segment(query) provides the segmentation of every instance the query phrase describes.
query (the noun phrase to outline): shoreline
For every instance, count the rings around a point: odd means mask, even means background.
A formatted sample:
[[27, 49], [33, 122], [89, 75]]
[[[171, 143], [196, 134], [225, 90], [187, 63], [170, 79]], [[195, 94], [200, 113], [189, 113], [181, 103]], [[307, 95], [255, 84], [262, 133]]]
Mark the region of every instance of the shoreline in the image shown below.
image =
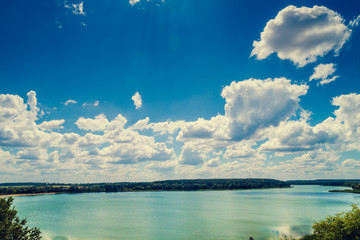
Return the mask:
[[0, 198], [9, 197], [27, 196], [31, 196], [46, 195], [53, 195], [57, 193], [55, 192], [49, 192], [45, 193], [24, 193], [14, 194], [0, 195]]

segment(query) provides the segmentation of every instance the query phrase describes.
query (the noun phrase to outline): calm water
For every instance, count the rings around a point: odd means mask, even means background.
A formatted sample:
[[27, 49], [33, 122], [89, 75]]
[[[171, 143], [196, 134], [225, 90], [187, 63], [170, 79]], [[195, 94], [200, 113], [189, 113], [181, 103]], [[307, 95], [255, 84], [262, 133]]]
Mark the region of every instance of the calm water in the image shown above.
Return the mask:
[[72, 194], [15, 197], [15, 206], [22, 218], [27, 218], [29, 225], [40, 227], [45, 239], [54, 239], [58, 240], [73, 239], [152, 239], [156, 240], [165, 239], [247, 239], [252, 235], [256, 240], [267, 239], [278, 239], [280, 234], [290, 234], [297, 236], [310, 233], [312, 223], [337, 212], [351, 210], [351, 203], [360, 203], [360, 195], [339, 193], [328, 193], [328, 189], [343, 189], [339, 187], [307, 186], [296, 186], [290, 189], [278, 189], [231, 191], [170, 192], [141, 192]]

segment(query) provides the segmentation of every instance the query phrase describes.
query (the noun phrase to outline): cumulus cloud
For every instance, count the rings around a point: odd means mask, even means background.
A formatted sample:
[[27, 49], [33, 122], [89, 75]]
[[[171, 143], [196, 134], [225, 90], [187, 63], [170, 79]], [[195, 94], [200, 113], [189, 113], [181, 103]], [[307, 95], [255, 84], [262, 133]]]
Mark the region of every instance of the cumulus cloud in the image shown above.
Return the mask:
[[179, 163], [185, 165], [200, 165], [204, 164], [205, 158], [206, 160], [206, 155], [193, 149], [189, 147], [185, 147], [182, 151], [179, 158]]
[[243, 161], [249, 160], [252, 161], [261, 161], [266, 159], [265, 155], [261, 153], [256, 149], [252, 148], [255, 144], [255, 142], [251, 141], [242, 141], [229, 146], [228, 146], [225, 152], [224, 157], [229, 159], [233, 158], [240, 159]]
[[229, 131], [230, 137], [234, 140], [239, 140], [246, 139], [255, 134], [258, 130], [272, 126], [276, 126], [282, 121], [292, 116], [299, 107], [300, 98], [299, 97], [306, 94], [308, 89], [308, 85], [301, 85], [291, 84], [290, 80], [283, 78], [276, 78], [263, 80], [251, 79], [239, 82], [233, 82], [228, 86], [224, 87], [221, 96], [226, 99], [225, 110], [225, 115], [229, 120]]
[[360, 133], [360, 94], [356, 94], [352, 93], [354, 94], [343, 95], [333, 98], [332, 104], [339, 107], [339, 109], [335, 110], [334, 115], [336, 116], [336, 120], [344, 125], [350, 131], [352, 135]]
[[338, 135], [321, 127], [320, 125], [313, 127], [305, 120], [300, 121], [284, 121], [277, 127], [272, 128], [268, 130], [268, 135], [269, 140], [262, 144], [260, 148], [261, 151], [268, 151], [288, 153], [309, 151], [317, 149], [323, 144], [332, 143], [336, 142], [337, 136]]
[[360, 168], [360, 162], [359, 160], [351, 159], [347, 159], [342, 162], [342, 166], [347, 167], [351, 167]]
[[207, 167], [211, 167], [213, 168], [218, 167], [221, 161], [220, 162], [220, 157], [216, 157], [216, 158], [211, 159], [206, 162], [205, 165]]
[[27, 150], [19, 151], [17, 154], [17, 158], [22, 159], [32, 160], [36, 160], [47, 159], [48, 156], [46, 150], [44, 149], [25, 149]]
[[59, 120], [43, 121], [40, 125], [39, 123], [39, 128], [46, 130], [58, 129], [62, 129], [65, 127], [61, 126], [65, 121], [64, 119], [61, 119]]
[[109, 122], [104, 114], [100, 114], [93, 119], [80, 117], [75, 123], [78, 127], [80, 129], [88, 131], [103, 131], [109, 124]]
[[138, 109], [142, 107], [142, 100], [141, 96], [137, 91], [132, 97], [131, 99], [134, 101], [134, 106], [135, 104], [136, 109]]
[[314, 68], [314, 73], [310, 76], [309, 81], [316, 80], [321, 80], [320, 83], [322, 85], [327, 84], [336, 80], [339, 76], [334, 76], [330, 78], [327, 78], [332, 75], [333, 75], [336, 70], [335, 65], [332, 63], [328, 63], [330, 64], [320, 64]]
[[156, 140], [152, 137], [141, 135], [137, 132], [126, 129], [122, 131], [115, 135], [110, 133], [110, 136], [104, 135], [108, 138], [112, 144], [109, 146], [97, 151], [96, 155], [100, 156], [107, 160], [109, 163], [116, 164], [132, 164], [141, 162], [146, 161], [162, 161], [171, 160], [174, 154], [173, 149], [168, 149], [165, 143], [161, 142], [161, 143], [154, 141]]
[[350, 36], [352, 31], [349, 27], [344, 24], [344, 20], [338, 13], [323, 6], [314, 6], [313, 8], [303, 7], [298, 8], [294, 6], [290, 5], [279, 12], [275, 18], [270, 20], [266, 25], [262, 33], [259, 41], [254, 41], [251, 56], [256, 56], [257, 59], [264, 59], [275, 52], [279, 58], [283, 60], [287, 59], [291, 61], [299, 67], [302, 67], [309, 63], [316, 61], [318, 57], [321, 57], [332, 51], [337, 55]]
[[227, 140], [229, 135], [228, 130], [228, 119], [221, 115], [217, 115], [216, 117], [212, 117], [210, 120], [206, 120], [200, 117], [197, 121], [185, 123], [178, 135], [177, 139], [182, 140], [195, 138], [202, 139], [214, 138], [217, 139]]
[[22, 98], [16, 95], [5, 94], [0, 94], [0, 146], [11, 147], [28, 147], [39, 146], [43, 144], [50, 146], [58, 143], [60, 137], [59, 134], [53, 133], [47, 133], [40, 131], [35, 122], [38, 118], [39, 110], [37, 106], [37, 100], [35, 91], [31, 91], [27, 94], [28, 98], [26, 105]]
[[174, 171], [177, 166], [177, 162], [176, 161], [168, 160], [169, 161], [157, 162], [153, 162], [148, 165], [147, 168], [148, 169], [162, 173], [169, 173]]
[[37, 104], [36, 92], [35, 91], [31, 91], [27, 93], [28, 100], [27, 103], [29, 106], [31, 111], [37, 112], [38, 111]]
[[142, 119], [138, 121], [130, 127], [133, 129], [136, 130], [143, 130], [147, 128], [148, 124], [150, 119], [147, 117], [144, 119]]
[[108, 125], [106, 128], [106, 132], [111, 133], [117, 134], [118, 133], [123, 130], [125, 125], [126, 125], [127, 121], [127, 119], [123, 116], [120, 114], [118, 114]]
[[[78, 134], [73, 131], [62, 133], [51, 130], [63, 128], [64, 119], [38, 121], [41, 110], [38, 106], [35, 92], [29, 92], [27, 101], [16, 95], [0, 94], [0, 167], [8, 170], [15, 174], [19, 167], [29, 169], [32, 173], [46, 170], [48, 174], [53, 174], [71, 179], [72, 175], [87, 176], [96, 170], [98, 174], [103, 174], [103, 179], [118, 179], [119, 174], [127, 180], [135, 180], [140, 176], [145, 178], [232, 177], [240, 176], [249, 177], [274, 177], [273, 173], [277, 172], [282, 177], [311, 176], [316, 177], [318, 173], [333, 173], [355, 169], [358, 163], [354, 160], [338, 161], [342, 151], [357, 151], [360, 147], [360, 95], [356, 94], [341, 95], [334, 98], [331, 102], [336, 109], [332, 116], [314, 126], [310, 125], [310, 113], [300, 108], [300, 97], [306, 94], [309, 86], [294, 84], [284, 78], [262, 80], [252, 79], [232, 83], [223, 88], [222, 96], [225, 100], [225, 115], [219, 114], [209, 119], [200, 118], [195, 121], [168, 121], [151, 123], [149, 118], [142, 119], [127, 127], [127, 118], [120, 114], [110, 121], [104, 114], [91, 118], [80, 117], [75, 123], [79, 128], [90, 132]], [[17, 150], [5, 152], [5, 148]]]
[[64, 104], [66, 106], [68, 106], [70, 104], [76, 104], [77, 102], [77, 101], [71, 99], [67, 100]]
[[330, 171], [335, 169], [338, 167], [336, 162], [339, 158], [337, 154], [333, 152], [328, 152], [321, 149], [313, 151], [309, 152], [308, 152], [302, 155], [291, 160], [286, 161], [285, 166], [289, 164], [291, 168], [295, 171], [304, 171], [315, 172], [318, 170], [326, 171]]

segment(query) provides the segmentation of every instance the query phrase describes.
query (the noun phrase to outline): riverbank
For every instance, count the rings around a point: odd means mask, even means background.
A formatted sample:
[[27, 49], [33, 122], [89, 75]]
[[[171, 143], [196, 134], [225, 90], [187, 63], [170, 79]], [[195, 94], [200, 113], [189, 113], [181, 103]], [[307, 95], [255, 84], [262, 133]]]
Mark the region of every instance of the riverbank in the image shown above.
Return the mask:
[[360, 190], [344, 189], [346, 190], [329, 190], [329, 192], [334, 192], [347, 193], [351, 193], [360, 194]]
[[238, 190], [255, 189], [278, 188], [289, 188], [290, 184], [286, 182], [273, 179], [253, 179], [246, 178], [242, 179], [193, 179], [171, 180], [148, 182], [131, 182], [109, 183], [99, 183], [77, 184], [47, 184], [28, 186], [23, 186], [21, 182], [19, 187], [12, 183], [0, 187], [0, 195], [24, 194], [51, 193], [79, 193], [102, 192], [117, 192], [162, 191], [193, 191], [216, 190]]
[[45, 195], [49, 195], [58, 194], [55, 192], [49, 192], [45, 193], [26, 193], [14, 194], [0, 195], [0, 197], [4, 198], [5, 197], [11, 197], [26, 196], [30, 196]]

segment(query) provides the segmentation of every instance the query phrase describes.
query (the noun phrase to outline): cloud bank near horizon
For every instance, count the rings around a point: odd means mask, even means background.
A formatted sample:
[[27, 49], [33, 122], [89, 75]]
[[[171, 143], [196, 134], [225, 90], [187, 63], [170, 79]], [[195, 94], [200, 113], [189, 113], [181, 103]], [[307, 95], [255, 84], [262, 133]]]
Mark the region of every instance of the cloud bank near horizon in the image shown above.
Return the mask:
[[[0, 94], [0, 150], [1, 167], [8, 170], [2, 176], [16, 176], [25, 180], [36, 174], [50, 176], [56, 179], [60, 177], [72, 179], [73, 174], [91, 176], [96, 173], [105, 176], [137, 180], [216, 176], [220, 177], [241, 176], [253, 177], [257, 176], [274, 177], [274, 171], [281, 179], [303, 172], [312, 177], [324, 171], [340, 172], [349, 171], [349, 166], [356, 166], [356, 159], [341, 161], [339, 157], [345, 151], [358, 151], [360, 142], [359, 132], [360, 126], [360, 94], [343, 95], [333, 98], [332, 103], [335, 109], [334, 115], [313, 126], [309, 125], [309, 112], [301, 108], [299, 97], [307, 94], [308, 86], [295, 84], [285, 78], [263, 79], [249, 79], [233, 83], [224, 87], [221, 95], [226, 101], [224, 108], [225, 114], [212, 117], [208, 120], [201, 118], [195, 121], [172, 121], [151, 123], [148, 117], [127, 127], [127, 119], [120, 114], [112, 120], [101, 114], [91, 118], [79, 117], [75, 124], [83, 133], [64, 129], [64, 119], [56, 119], [49, 121], [42, 120], [35, 91], [30, 91], [26, 102], [18, 95]], [[284, 161], [272, 161], [277, 156], [287, 156]], [[159, 134], [167, 140], [159, 140]]]

